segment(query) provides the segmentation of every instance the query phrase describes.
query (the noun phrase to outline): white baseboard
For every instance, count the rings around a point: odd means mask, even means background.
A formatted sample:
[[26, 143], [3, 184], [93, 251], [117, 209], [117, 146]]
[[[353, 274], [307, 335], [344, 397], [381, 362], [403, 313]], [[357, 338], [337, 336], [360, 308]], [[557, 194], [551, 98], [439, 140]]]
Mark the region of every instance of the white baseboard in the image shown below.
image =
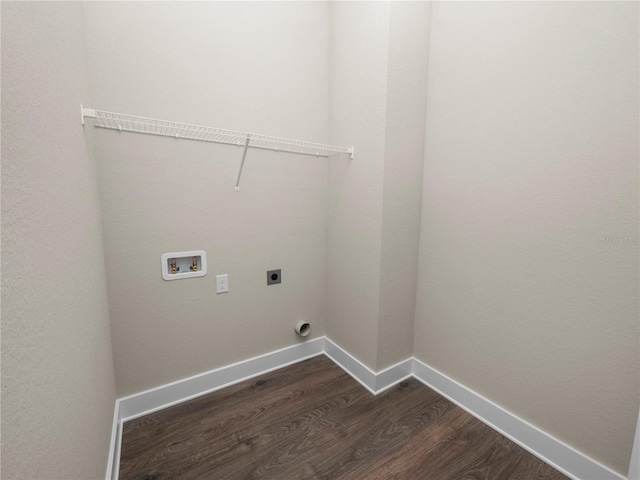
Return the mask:
[[119, 462], [122, 431], [122, 422], [120, 419], [120, 400], [116, 399], [115, 403], [110, 445], [108, 456], [106, 476], [105, 476], [106, 480], [118, 479]]
[[431, 367], [414, 358], [414, 376], [423, 383], [450, 400], [478, 419], [569, 477], [578, 480], [624, 480], [623, 477], [564, 443], [541, 430]]
[[370, 369], [327, 337], [325, 337], [325, 349], [324, 353], [335, 363], [373, 394], [376, 395], [376, 374]]
[[640, 410], [639, 410], [634, 441], [632, 449], [630, 464], [628, 472], [628, 480], [640, 480]]
[[381, 393], [390, 388], [405, 380], [413, 377], [413, 358], [409, 358], [385, 369], [377, 373], [376, 384], [376, 395]]
[[377, 395], [398, 383], [412, 376], [412, 360], [411, 358], [376, 373], [330, 339], [325, 336], [325, 355], [344, 370], [374, 395]]
[[324, 353], [324, 337], [311, 340], [210, 371], [148, 390], [116, 400], [116, 404], [106, 480], [117, 480], [119, 475], [119, 466], [122, 424], [126, 421], [146, 415], [255, 377], [302, 361]]
[[[122, 423], [249, 379], [319, 355], [324, 354], [373, 394], [377, 395], [407, 378], [414, 377], [453, 402], [475, 417], [574, 480], [625, 480], [623, 477], [466, 387], [413, 357], [376, 373], [327, 337], [315, 339], [152, 389], [117, 400], [114, 415], [114, 421], [106, 480], [118, 480]], [[638, 455], [634, 446], [634, 455]]]
[[174, 405], [269, 372], [307, 359], [322, 354], [324, 350], [324, 336], [316, 339], [285, 348], [217, 369], [164, 385], [120, 399], [120, 417], [122, 421], [127, 421]]

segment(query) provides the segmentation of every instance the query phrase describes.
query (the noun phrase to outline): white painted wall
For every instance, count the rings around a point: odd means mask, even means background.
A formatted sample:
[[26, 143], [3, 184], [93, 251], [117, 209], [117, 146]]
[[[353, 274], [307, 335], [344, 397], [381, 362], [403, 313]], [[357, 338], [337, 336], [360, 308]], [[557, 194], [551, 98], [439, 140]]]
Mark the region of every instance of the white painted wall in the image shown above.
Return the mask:
[[[617, 471], [626, 474], [638, 408], [638, 32], [638, 4], [449, 2], [428, 3], [344, 2], [165, 2], [90, 2], [81, 4], [3, 4], [3, 230], [3, 470], [18, 476], [97, 477], [103, 468], [114, 391], [95, 178], [83, 141], [96, 146], [117, 392], [121, 396], [300, 342], [292, 328], [300, 318], [313, 323], [312, 338], [325, 334], [375, 371], [415, 354], [418, 358]], [[77, 104], [87, 99], [85, 57], [93, 93], [89, 107], [356, 147], [356, 161], [341, 156], [328, 160], [251, 150], [238, 194], [232, 190], [242, 151], [233, 147], [114, 132], [66, 128], [78, 124]], [[159, 260], [163, 252], [204, 248], [210, 257], [208, 277], [170, 282], [161, 280]], [[231, 293], [215, 296], [214, 276], [229, 273]], [[265, 270], [283, 268], [283, 285], [266, 287]], [[61, 462], [71, 445], [82, 453], [80, 463]], [[54, 113], [66, 119], [55, 125], [45, 122]], [[78, 390], [92, 402], [75, 404]], [[40, 265], [52, 265], [44, 273], [28, 274]], [[80, 423], [61, 423], [78, 411]]]
[[[236, 147], [106, 131], [92, 131], [98, 152], [105, 249], [118, 395], [125, 395], [301, 342], [293, 328], [301, 318], [312, 323], [311, 339], [324, 334], [328, 160], [308, 156], [251, 150], [244, 166], [240, 192], [233, 191], [242, 151]], [[320, 2], [157, 2], [89, 2], [85, 4], [89, 67], [94, 87], [94, 108], [311, 141], [328, 142], [329, 109], [329, 4]], [[160, 277], [160, 258], [163, 253], [197, 249], [207, 251], [209, 272], [206, 277], [167, 282]], [[215, 295], [215, 274], [229, 274], [230, 293]], [[282, 267], [282, 285], [266, 286], [266, 270]]]
[[431, 4], [427, 2], [391, 2], [390, 7], [385, 132], [383, 207], [380, 271], [379, 330], [376, 368], [380, 370], [402, 361], [412, 356], [416, 294], [416, 289], [422, 192], [422, 182], [427, 91], [427, 76]]
[[387, 61], [389, 26], [389, 4], [385, 2], [333, 2], [331, 6], [331, 77], [330, 114], [331, 142], [337, 144], [351, 144], [355, 147], [356, 160], [337, 158], [331, 161], [329, 169], [329, 209], [327, 254], [326, 303], [327, 333], [334, 341], [372, 369], [377, 367], [377, 359], [382, 223], [387, 76]]
[[620, 473], [626, 475], [640, 400], [638, 337], [638, 232], [638, 86], [639, 82], [638, 3], [619, 2], [438, 2], [433, 5], [418, 293], [414, 350], [416, 357]]
[[79, 116], [79, 104], [88, 99], [86, 59], [82, 5], [78, 3], [2, 2], [2, 341], [2, 479], [104, 479], [115, 397], [115, 391], [95, 165], [88, 153]]
[[425, 117], [430, 4], [423, 2], [336, 2], [332, 4], [331, 67], [331, 139], [334, 144], [354, 144], [356, 160], [336, 159], [331, 162], [327, 285], [327, 332], [332, 339], [372, 369], [380, 370], [411, 356], [415, 300]]

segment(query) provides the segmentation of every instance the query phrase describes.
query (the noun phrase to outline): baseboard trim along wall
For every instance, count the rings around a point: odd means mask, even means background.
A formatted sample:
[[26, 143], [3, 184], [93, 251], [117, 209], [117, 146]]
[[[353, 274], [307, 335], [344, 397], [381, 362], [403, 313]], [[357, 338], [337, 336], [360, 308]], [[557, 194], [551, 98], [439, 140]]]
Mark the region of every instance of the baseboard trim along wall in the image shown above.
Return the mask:
[[117, 480], [119, 473], [120, 448], [122, 433], [122, 423], [152, 413], [252, 378], [316, 356], [324, 353], [325, 337], [320, 337], [227, 366], [164, 385], [116, 400], [116, 410], [114, 424], [118, 424], [112, 435], [106, 480]]
[[578, 480], [623, 480], [625, 478], [529, 423], [433, 368], [414, 358], [413, 363], [413, 374], [415, 378], [453, 402], [478, 419], [569, 477]]
[[376, 373], [326, 336], [315, 339], [191, 377], [116, 400], [106, 480], [118, 480], [122, 424], [126, 421], [145, 415], [313, 357], [324, 354], [373, 394], [377, 395], [407, 378], [413, 377], [450, 400], [481, 421], [571, 478], [577, 480], [625, 480], [623, 477], [564, 443], [548, 434], [438, 371], [413, 357]]
[[122, 422], [120, 418], [120, 401], [118, 398], [115, 402], [114, 414], [110, 444], [109, 449], [106, 476], [106, 480], [110, 480], [118, 477], [121, 441], [122, 433]]
[[324, 354], [373, 394], [377, 395], [396, 384], [412, 376], [412, 359], [408, 359], [395, 365], [376, 373], [330, 339], [325, 337]]
[[634, 441], [632, 449], [632, 453], [630, 463], [628, 474], [628, 480], [640, 480], [640, 410], [639, 408], [638, 416]]

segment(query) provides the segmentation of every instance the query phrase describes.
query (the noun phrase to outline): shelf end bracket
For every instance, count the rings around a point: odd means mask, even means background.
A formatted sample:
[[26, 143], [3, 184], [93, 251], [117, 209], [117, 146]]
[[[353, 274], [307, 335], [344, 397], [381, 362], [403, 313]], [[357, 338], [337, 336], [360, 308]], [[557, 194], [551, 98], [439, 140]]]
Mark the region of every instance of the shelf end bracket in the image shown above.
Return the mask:
[[95, 109], [91, 109], [85, 108], [82, 104], [80, 105], [81, 109], [81, 124], [84, 125], [85, 123], [85, 118], [96, 118], [96, 114]]

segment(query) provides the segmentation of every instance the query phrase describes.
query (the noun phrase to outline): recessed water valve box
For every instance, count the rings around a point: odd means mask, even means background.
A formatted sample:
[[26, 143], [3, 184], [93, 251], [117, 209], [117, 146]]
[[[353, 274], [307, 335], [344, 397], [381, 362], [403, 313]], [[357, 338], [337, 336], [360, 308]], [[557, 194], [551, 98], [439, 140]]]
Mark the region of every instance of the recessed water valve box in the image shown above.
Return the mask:
[[184, 252], [173, 252], [163, 254], [161, 259], [162, 267], [162, 276], [164, 280], [173, 280], [194, 277], [201, 277], [206, 275], [207, 269], [206, 253], [203, 251], [188, 251]]

